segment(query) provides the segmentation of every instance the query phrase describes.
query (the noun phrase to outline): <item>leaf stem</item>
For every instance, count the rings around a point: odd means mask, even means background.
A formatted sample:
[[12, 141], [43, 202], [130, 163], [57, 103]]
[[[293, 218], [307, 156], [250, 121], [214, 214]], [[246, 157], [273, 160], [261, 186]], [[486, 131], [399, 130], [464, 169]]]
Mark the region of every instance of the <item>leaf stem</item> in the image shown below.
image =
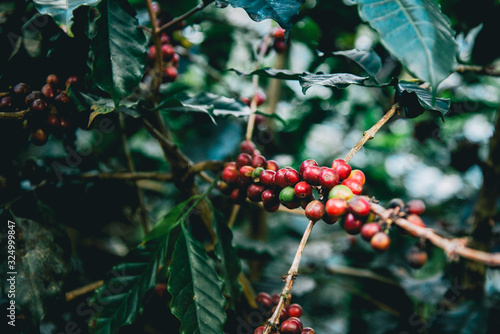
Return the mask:
[[204, 1], [178, 17], [175, 18], [165, 24], [158, 29], [159, 33], [160, 32], [185, 19], [198, 12], [199, 11], [203, 10], [205, 8], [215, 0], [204, 0]]
[[70, 291], [65, 294], [65, 299], [66, 301], [70, 301], [80, 296], [91, 292], [102, 286], [104, 283], [103, 279], [98, 281], [94, 282], [74, 290]]
[[264, 334], [270, 334], [272, 328], [276, 328], [279, 324], [279, 318], [284, 307], [285, 307], [285, 302], [290, 302], [290, 294], [293, 284], [295, 280], [298, 275], [298, 270], [301, 259], [304, 249], [313, 227], [315, 223], [314, 221], [310, 220], [303, 235], [300, 243], [297, 250], [293, 261], [291, 266], [285, 279], [285, 285], [281, 293], [281, 297], [272, 316], [268, 320], [265, 329]]
[[354, 146], [344, 159], [348, 163], [354, 156], [363, 146], [368, 140], [373, 139], [376, 133], [395, 113], [395, 112], [399, 110], [399, 103], [395, 103], [391, 108], [379, 121], [368, 130], [364, 132], [364, 134], [360, 141]]

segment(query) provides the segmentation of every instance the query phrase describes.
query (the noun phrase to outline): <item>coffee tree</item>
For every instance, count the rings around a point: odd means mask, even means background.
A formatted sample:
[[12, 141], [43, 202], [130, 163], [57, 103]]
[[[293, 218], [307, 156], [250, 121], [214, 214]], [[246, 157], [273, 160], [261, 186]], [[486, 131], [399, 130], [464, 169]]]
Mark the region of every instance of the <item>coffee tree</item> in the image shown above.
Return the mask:
[[0, 117], [2, 160], [0, 169], [2, 232], [2, 306], [7, 329], [27, 333], [387, 333], [493, 333], [498, 326], [500, 254], [497, 211], [500, 173], [498, 51], [491, 46], [497, 34], [499, 5], [494, 1], [474, 5], [462, 0], [253, 1], [219, 0], [159, 2], [131, 0], [47, 1], [36, 0], [1, 3]]

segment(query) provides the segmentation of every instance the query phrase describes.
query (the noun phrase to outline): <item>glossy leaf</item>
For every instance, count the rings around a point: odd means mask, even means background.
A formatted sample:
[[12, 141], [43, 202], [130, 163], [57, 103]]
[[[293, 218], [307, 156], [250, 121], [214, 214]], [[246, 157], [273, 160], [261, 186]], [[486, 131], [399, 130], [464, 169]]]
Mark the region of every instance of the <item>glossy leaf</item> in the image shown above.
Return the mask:
[[315, 85], [319, 85], [338, 88], [342, 89], [347, 87], [352, 84], [360, 85], [364, 85], [364, 82], [370, 78], [368, 77], [362, 77], [347, 73], [321, 74], [315, 74], [305, 73], [299, 76], [299, 82], [302, 88], [304, 95], [311, 86]]
[[[180, 232], [180, 223], [185, 217], [182, 213], [190, 200], [175, 206], [164, 219], [154, 227], [143, 243], [129, 253], [123, 262], [114, 267], [103, 286], [97, 289], [90, 303], [91, 306], [99, 310], [89, 323], [89, 330], [93, 333], [117, 333], [121, 327], [132, 323], [143, 309], [145, 293], [155, 285], [158, 271], [172, 255], [173, 246]], [[102, 304], [107, 307], [101, 308]], [[189, 207], [193, 208], [195, 203]]]
[[258, 75], [264, 77], [286, 80], [298, 80], [302, 73], [298, 73], [288, 70], [269, 68], [262, 68], [252, 71], [244, 72], [231, 68], [230, 71], [233, 71], [239, 75], [242, 76]]
[[376, 76], [382, 67], [382, 61], [380, 57], [376, 52], [372, 50], [369, 51], [353, 49], [349, 50], [333, 52], [332, 54], [335, 55], [343, 56], [355, 62], [359, 65], [372, 77], [376, 80], [377, 78]]
[[414, 118], [422, 114], [424, 110], [437, 111], [440, 113], [442, 117], [449, 111], [450, 105], [450, 100], [443, 98], [435, 98], [435, 103], [433, 103], [433, 96], [429, 91], [420, 87], [416, 83], [400, 81], [400, 82], [396, 84], [396, 89], [395, 102], [399, 102], [405, 111], [405, 116], [408, 118]]
[[215, 214], [213, 221], [213, 227], [217, 237], [217, 242], [215, 245], [215, 254], [219, 260], [221, 265], [221, 273], [224, 280], [224, 291], [229, 297], [229, 304], [230, 308], [235, 309], [235, 303], [241, 293], [242, 289], [241, 285], [238, 280], [238, 277], [241, 271], [241, 266], [239, 257], [237, 256], [236, 249], [232, 246], [233, 235], [231, 230], [227, 225], [227, 224], [222, 218]]
[[101, 89], [110, 94], [116, 106], [121, 99], [131, 94], [138, 84], [143, 76], [147, 59], [147, 41], [143, 31], [139, 26], [133, 9], [125, 0], [102, 0], [98, 7], [100, 15], [96, 23], [97, 32], [91, 43], [94, 59], [92, 65], [92, 76], [95, 82]]
[[282, 27], [286, 30], [288, 34], [293, 25], [294, 21], [298, 14], [301, 6], [304, 2], [304, 0], [283, 0], [279, 1], [271, 0], [216, 0], [216, 4], [220, 7], [225, 7], [229, 5], [236, 8], [241, 7], [246, 11], [251, 19], [255, 21], [261, 21], [267, 19], [272, 19], [278, 23]]
[[360, 17], [379, 32], [382, 42], [389, 52], [401, 60], [404, 65], [417, 77], [430, 83], [434, 91], [440, 82], [450, 74], [457, 67], [458, 46], [454, 39], [455, 32], [451, 29], [449, 20], [441, 11], [438, 5], [432, 0], [358, 0]]
[[86, 5], [89, 6], [94, 6], [98, 4], [100, 0], [33, 0], [35, 6], [39, 13], [48, 15], [52, 16], [55, 22], [60, 26], [65, 26], [69, 30], [71, 26], [71, 21], [73, 17], [73, 11], [80, 6]]
[[191, 235], [182, 223], [182, 232], [176, 243], [171, 263], [168, 269], [170, 275], [167, 288], [172, 296], [170, 307], [172, 312], [181, 322], [181, 333], [217, 334], [222, 333], [226, 317], [224, 309], [225, 300], [222, 294], [222, 282], [217, 275], [214, 262], [208, 257], [202, 244]]

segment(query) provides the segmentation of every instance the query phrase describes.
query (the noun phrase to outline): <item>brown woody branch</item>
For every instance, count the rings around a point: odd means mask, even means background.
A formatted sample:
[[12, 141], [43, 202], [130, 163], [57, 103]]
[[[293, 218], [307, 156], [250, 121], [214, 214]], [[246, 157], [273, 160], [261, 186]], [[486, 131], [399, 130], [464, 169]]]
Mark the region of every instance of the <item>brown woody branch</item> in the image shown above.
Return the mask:
[[15, 112], [0, 112], [0, 119], [14, 119], [21, 120], [23, 119], [29, 114], [30, 110], [28, 109], [24, 110]]
[[485, 67], [481, 66], [467, 65], [459, 65], [456, 70], [456, 72], [461, 73], [465, 73], [469, 72], [478, 74], [479, 75], [496, 76], [500, 76], [500, 71], [495, 69], [495, 68], [487, 66]]
[[187, 12], [178, 17], [175, 18], [165, 24], [158, 29], [160, 32], [178, 23], [183, 20], [200, 11], [207, 7], [207, 6], [213, 2], [215, 1], [213, 0], [204, 0], [204, 1], [193, 8]]

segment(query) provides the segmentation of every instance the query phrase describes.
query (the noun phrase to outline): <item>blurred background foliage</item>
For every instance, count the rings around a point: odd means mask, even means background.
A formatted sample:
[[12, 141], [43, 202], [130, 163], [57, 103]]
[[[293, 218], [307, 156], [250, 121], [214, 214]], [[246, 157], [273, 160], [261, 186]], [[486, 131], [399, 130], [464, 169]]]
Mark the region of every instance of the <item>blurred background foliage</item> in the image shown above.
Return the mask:
[[[317, 224], [306, 247], [300, 275], [294, 286], [292, 301], [301, 304], [305, 310], [304, 323], [321, 333], [497, 333], [500, 323], [500, 270], [487, 269], [484, 298], [462, 299], [457, 273], [441, 249], [428, 246], [429, 262], [420, 270], [411, 269], [405, 261], [405, 251], [416, 241], [394, 232], [390, 252], [378, 256], [358, 237], [349, 236], [337, 225]], [[428, 205], [423, 220], [442, 235], [461, 237], [470, 234], [470, 217], [482, 183], [481, 162], [486, 159], [500, 100], [500, 78], [454, 73], [440, 84], [439, 96], [451, 98], [452, 106], [443, 123], [439, 115], [428, 112], [412, 120], [396, 116], [350, 161], [353, 168], [361, 168], [368, 177], [364, 192], [386, 203], [392, 198], [421, 199]], [[59, 243], [71, 257], [65, 260], [67, 267], [60, 282], [60, 291], [69, 291], [99, 279], [131, 249], [143, 240], [135, 192], [131, 184], [118, 180], [57, 182], [50, 163], [66, 159], [65, 142], [51, 138], [45, 146], [35, 147], [1, 125], [0, 144], [2, 156], [0, 202], [7, 203], [17, 198], [11, 209], [16, 216], [41, 221], [40, 212], [50, 210], [52, 225], [66, 242]], [[312, 158], [324, 166], [343, 156], [393, 104], [393, 88], [368, 88], [353, 85], [343, 90], [314, 86], [304, 95], [297, 81], [281, 81], [280, 96], [275, 111], [285, 123], [266, 117], [256, 125], [253, 140], [267, 158], [297, 168], [303, 159]], [[178, 81], [162, 86], [193, 94], [208, 92], [228, 97], [250, 96], [252, 91], [251, 77], [241, 77], [229, 70], [252, 71], [261, 39], [277, 25], [270, 20], [256, 23], [241, 9], [227, 8], [223, 10], [211, 6], [186, 20], [186, 27], [174, 35], [181, 54]], [[262, 67], [275, 67], [279, 56], [284, 58], [284, 68], [297, 72], [351, 73], [362, 76], [366, 73], [355, 63], [343, 57], [328, 57], [331, 52], [350, 49], [375, 50], [383, 60], [381, 82], [388, 82], [393, 77], [408, 79], [412, 76], [384, 50], [376, 33], [360, 20], [352, 0], [315, 1], [307, 0], [290, 34], [289, 46], [284, 57], [273, 52], [263, 59]], [[41, 86], [48, 73], [88, 75], [88, 30], [79, 19], [89, 13], [84, 7], [76, 11], [73, 26], [74, 37], [70, 38], [49, 18], [30, 42], [35, 54], [23, 47], [11, 58], [13, 46], [10, 32], [23, 35], [22, 22], [37, 15], [32, 2], [17, 1], [0, 3], [0, 92], [22, 80], [34, 87]], [[283, 287], [280, 278], [287, 272], [307, 221], [304, 217], [282, 212], [268, 214], [246, 203], [238, 215], [233, 231], [243, 270], [256, 292], [276, 293]], [[204, 113], [165, 112], [163, 116], [181, 150], [195, 162], [209, 159], [228, 160], [235, 159], [246, 128], [246, 118], [219, 117], [215, 126]], [[500, 29], [498, 1], [441, 0], [442, 10], [450, 19], [461, 48], [460, 61], [465, 64], [498, 65], [499, 49], [495, 47]], [[105, 134], [101, 140], [97, 132], [77, 129], [75, 145], [77, 151], [90, 151], [79, 165], [66, 171], [75, 175], [90, 171], [124, 171], [127, 165], [121, 146], [119, 130]], [[141, 126], [140, 120], [128, 116], [125, 127], [137, 171], [169, 171], [159, 146]], [[168, 313], [168, 299], [151, 296], [136, 324], [123, 328], [122, 332], [172, 333], [179, 322]], [[86, 332], [85, 319], [76, 312], [88, 296], [84, 296], [66, 303], [60, 295], [47, 306], [47, 315], [39, 330], [43, 333], [60, 333], [68, 321], [73, 320]], [[141, 180], [150, 222], [158, 221], [179, 199], [179, 191], [170, 184]], [[196, 5], [196, 0], [184, 1], [158, 1], [168, 18], [178, 16]], [[213, 191], [211, 198], [217, 208], [228, 217], [233, 205], [228, 198]], [[129, 1], [136, 8], [140, 24], [148, 25], [148, 16], [143, 1]], [[201, 222], [193, 221], [191, 232], [202, 240], [206, 237]], [[240, 324], [235, 315], [228, 317], [228, 332], [233, 333]], [[272, 79], [260, 77], [259, 88], [268, 92]], [[36, 196], [28, 195], [35, 186], [47, 179], [53, 181], [36, 191]], [[495, 251], [500, 251], [498, 222], [494, 228]], [[207, 72], [207, 67], [219, 73], [216, 79]], [[249, 310], [242, 300], [239, 310]], [[116, 124], [118, 120], [116, 114], [109, 114]], [[4, 210], [3, 217], [13, 214]]]

